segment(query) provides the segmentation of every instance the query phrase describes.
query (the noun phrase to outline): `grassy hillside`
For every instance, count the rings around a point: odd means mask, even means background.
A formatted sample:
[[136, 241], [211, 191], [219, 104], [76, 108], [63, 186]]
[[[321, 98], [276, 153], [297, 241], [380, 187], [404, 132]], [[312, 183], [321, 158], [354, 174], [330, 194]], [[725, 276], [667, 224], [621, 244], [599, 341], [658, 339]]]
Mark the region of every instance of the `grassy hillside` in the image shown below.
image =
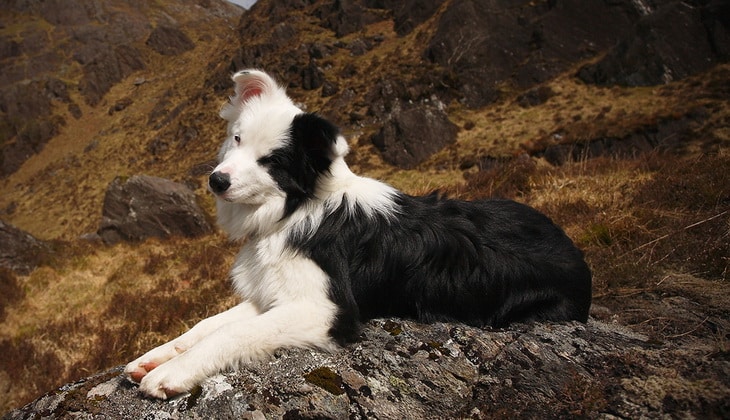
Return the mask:
[[[390, 20], [381, 20], [336, 40], [344, 44], [371, 38], [378, 40], [374, 47], [355, 58], [347, 48], [340, 48], [318, 63], [342, 91], [350, 87], [355, 96], [323, 97], [320, 90], [289, 89], [295, 100], [338, 120], [354, 148], [348, 160], [356, 172], [384, 180], [411, 194], [440, 189], [457, 198], [508, 197], [533, 205], [557, 221], [584, 251], [594, 272], [595, 318], [629, 325], [661, 341], [674, 340], [705, 348], [708, 355], [727, 358], [730, 318], [727, 286], [730, 249], [730, 106], [730, 65], [719, 65], [697, 76], [656, 87], [596, 87], [575, 80], [575, 67], [540, 85], [553, 93], [541, 104], [525, 107], [518, 98], [526, 92], [505, 88], [499, 101], [475, 110], [455, 101], [446, 104], [449, 118], [460, 127], [457, 141], [410, 171], [387, 165], [368, 140], [382, 122], [372, 118], [351, 118], [367, 109], [366, 91], [393, 73], [424, 65], [419, 47], [433, 30], [428, 20], [407, 36], [397, 36]], [[44, 264], [25, 277], [1, 269], [0, 282], [8, 296], [0, 327], [0, 412], [16, 407], [61, 384], [122, 363], [186, 330], [198, 320], [233, 304], [226, 276], [237, 247], [218, 234], [195, 239], [156, 240], [107, 247], [81, 237], [97, 230], [106, 185], [116, 176], [142, 173], [170, 178], [191, 185], [208, 212], [214, 213], [212, 197], [204, 190], [206, 176], [225, 128], [217, 113], [230, 92], [227, 78], [246, 47], [266, 43], [272, 31], [258, 14], [259, 38], [238, 39], [246, 24], [238, 27], [211, 26], [199, 21], [185, 27], [196, 41], [195, 49], [175, 56], [149, 55], [146, 68], [130, 74], [110, 89], [98, 105], [87, 105], [75, 90], [69, 93], [84, 114], [77, 120], [60, 104], [52, 110], [66, 120], [59, 133], [15, 172], [0, 182], [0, 218], [53, 244]], [[610, 152], [593, 156], [587, 154], [560, 165], [548, 163], [543, 150], [554, 144], [579, 144], [599, 138], [625, 138], [647, 131], [666, 140], [663, 147], [631, 155]], [[281, 66], [285, 50], [316, 42], [332, 44], [335, 34], [305, 12], [295, 11], [287, 19], [298, 35], [269, 54], [267, 63], [280, 78], [292, 77]], [[358, 78], [341, 77], [353, 65]]]

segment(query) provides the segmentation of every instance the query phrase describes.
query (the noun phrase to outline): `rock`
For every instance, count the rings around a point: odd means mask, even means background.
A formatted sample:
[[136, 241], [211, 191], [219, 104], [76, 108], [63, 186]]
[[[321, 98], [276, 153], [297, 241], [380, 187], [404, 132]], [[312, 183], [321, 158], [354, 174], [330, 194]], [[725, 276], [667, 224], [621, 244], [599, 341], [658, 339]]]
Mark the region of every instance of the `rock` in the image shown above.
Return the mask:
[[0, 267], [6, 268], [18, 274], [27, 275], [46, 258], [50, 250], [48, 244], [13, 226], [0, 221]]
[[536, 156], [545, 158], [550, 164], [558, 166], [567, 163], [605, 156], [616, 158], [630, 159], [656, 149], [663, 151], [669, 150], [680, 151], [688, 144], [690, 140], [697, 137], [696, 127], [708, 117], [699, 109], [679, 118], [664, 118], [653, 124], [638, 128], [622, 137], [601, 137], [593, 138], [584, 142], [568, 142], [548, 146], [543, 150], [531, 153]]
[[575, 0], [540, 2], [505, 2], [497, 0], [481, 1], [466, 0], [451, 3], [438, 20], [434, 34], [424, 52], [426, 59], [447, 69], [457, 81], [461, 99], [467, 105], [475, 108], [489, 104], [500, 98], [500, 87], [506, 83], [521, 89], [527, 89], [543, 82], [570, 68], [575, 63], [611, 47], [629, 30], [639, 16], [631, 1]]
[[540, 86], [529, 90], [521, 95], [517, 96], [517, 102], [521, 107], [526, 108], [532, 107], [543, 104], [557, 94], [548, 86]]
[[83, 67], [84, 76], [79, 83], [79, 89], [88, 104], [93, 106], [99, 103], [104, 95], [117, 83], [135, 71], [146, 68], [140, 51], [131, 45], [120, 45], [113, 48], [104, 49], [97, 54], [93, 60]]
[[4, 60], [9, 58], [16, 57], [20, 56], [22, 52], [21, 49], [20, 44], [9, 36], [0, 36], [0, 60]]
[[414, 167], [447, 145], [456, 141], [458, 127], [450, 121], [445, 113], [437, 107], [421, 105], [404, 110], [397, 107], [391, 113], [381, 130], [371, 138], [372, 143], [379, 149], [385, 160], [394, 165], [404, 168], [409, 169]]
[[176, 27], [165, 25], [160, 25], [153, 30], [147, 40], [145, 44], [160, 54], [168, 56], [175, 56], [192, 49], [196, 46], [183, 31]]
[[149, 237], [160, 237], [181, 236], [192, 237], [209, 233], [213, 230], [207, 216], [196, 202], [195, 194], [185, 185], [161, 178], [141, 175], [128, 178], [116, 177], [109, 186], [105, 195], [102, 220], [97, 233], [107, 245], [122, 241], [139, 241]]
[[301, 80], [301, 88], [305, 90], [313, 90], [317, 89], [321, 87], [325, 81], [325, 77], [323, 72], [321, 68], [317, 65], [316, 60], [311, 59], [307, 67], [303, 68], [300, 72]]
[[71, 99], [68, 92], [68, 87], [66, 83], [54, 77], [51, 77], [46, 82], [46, 91], [50, 94], [51, 98], [55, 100], [59, 100], [65, 103], [70, 103]]
[[321, 20], [321, 25], [326, 28], [333, 30], [336, 37], [340, 38], [346, 35], [359, 31], [367, 25], [378, 21], [382, 19], [381, 14], [358, 1], [335, 1], [330, 3], [326, 1], [324, 6], [319, 7], [316, 13]]
[[[330, 354], [301, 349], [280, 350], [269, 360], [209, 378], [189, 393], [167, 401], [142, 398], [135, 386], [121, 376], [121, 367], [64, 386], [5, 416], [6, 420], [30, 419], [39, 416], [49, 419], [106, 417], [131, 418], [413, 418], [433, 419], [452, 418], [587, 418], [698, 417], [722, 417], [730, 407], [730, 369], [724, 357], [707, 357], [701, 348], [689, 349], [670, 343], [658, 343], [618, 325], [591, 320], [587, 323], [517, 325], [507, 330], [482, 329], [453, 324], [422, 324], [399, 320], [374, 320], [365, 325], [360, 341]], [[676, 356], [688, 361], [686, 366], [666, 366]], [[701, 379], [694, 374], [702, 370]]]
[[322, 59], [331, 55], [333, 51], [333, 47], [317, 42], [308, 45], [308, 52], [311, 59]]
[[347, 45], [347, 49], [351, 52], [352, 56], [362, 56], [371, 49], [371, 45], [367, 42], [361, 38], [357, 38], [351, 42]]
[[297, 31], [293, 26], [286, 22], [283, 22], [276, 25], [271, 31], [270, 40], [271, 38], [272, 43], [277, 44], [288, 41], [297, 35]]
[[133, 100], [129, 97], [125, 97], [116, 101], [113, 106], [112, 106], [107, 110], [108, 115], [112, 115], [116, 112], [122, 111], [128, 107], [129, 106], [133, 104]]
[[100, 12], [101, 3], [81, 2], [74, 7], [68, 7], [68, 4], [62, 0], [50, 0], [41, 2], [8, 2], [12, 9], [28, 13], [38, 14], [49, 23], [53, 25], [82, 25], [88, 23], [93, 15]]
[[407, 35], [419, 25], [432, 17], [445, 0], [350, 0], [348, 1], [327, 2], [317, 10], [317, 14], [322, 20], [322, 25], [335, 31], [337, 37], [341, 37], [358, 31], [368, 24], [384, 19], [387, 15], [383, 12], [391, 13], [394, 24], [394, 29], [399, 36]]
[[703, 22], [708, 31], [709, 38], [714, 50], [721, 61], [726, 62], [730, 59], [730, 2], [723, 0], [711, 0], [703, 7], [702, 12]]
[[329, 97], [334, 95], [339, 92], [339, 88], [337, 84], [325, 80], [323, 83], [322, 87], [321, 96], [324, 97]]
[[[145, 60], [153, 57], [152, 49], [157, 49], [164, 53], [185, 51], [193, 45], [189, 38], [178, 29], [167, 30], [159, 22], [167, 22], [168, 27], [177, 22], [186, 22], [185, 31], [202, 38], [199, 26], [228, 27], [236, 22], [243, 10], [225, 1], [190, 1], [160, 4], [147, 2], [137, 2], [132, 6], [119, 1], [76, 0], [71, 7], [67, 1], [59, 0], [42, 1], [11, 1], [3, 3], [0, 26], [9, 30], [11, 22], [15, 30], [0, 35], [0, 58], [3, 62], [0, 79], [0, 178], [17, 170], [28, 157], [39, 152], [47, 141], [57, 134], [65, 116], [55, 102], [62, 101], [74, 119], [82, 118], [82, 111], [73, 92], [80, 91], [84, 101], [91, 106], [98, 105], [110, 88], [135, 71], [146, 67]], [[150, 41], [150, 47], [144, 45], [145, 39]], [[151, 64], [156, 65], [158, 60], [151, 59]], [[42, 86], [48, 80], [49, 86]]]
[[394, 29], [399, 36], [403, 36], [408, 34], [419, 25], [429, 19], [441, 6], [445, 0], [393, 0], [389, 5], [393, 12], [394, 24]]
[[727, 54], [730, 49], [730, 21], [714, 15], [715, 6], [696, 7], [683, 2], [671, 2], [642, 18], [628, 35], [599, 62], [585, 66], [578, 72], [578, 77], [587, 83], [602, 85], [647, 86], [668, 83], [707, 70], [721, 61], [728, 59]]
[[50, 78], [43, 80], [35, 80], [28, 83], [18, 83], [0, 88], [0, 125], [4, 131], [0, 135], [6, 140], [0, 150], [0, 178], [16, 171], [28, 157], [40, 151], [51, 138], [58, 133], [59, 127], [65, 123], [63, 117], [52, 115], [53, 101], [57, 100], [72, 104], [67, 91], [67, 87], [65, 83], [55, 78]]

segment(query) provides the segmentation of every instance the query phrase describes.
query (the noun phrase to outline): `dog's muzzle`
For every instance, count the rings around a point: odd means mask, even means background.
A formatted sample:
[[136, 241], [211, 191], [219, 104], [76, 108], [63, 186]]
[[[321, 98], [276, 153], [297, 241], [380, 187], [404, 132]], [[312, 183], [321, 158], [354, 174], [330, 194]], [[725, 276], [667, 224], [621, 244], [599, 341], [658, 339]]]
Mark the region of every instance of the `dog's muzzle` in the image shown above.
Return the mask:
[[209, 178], [209, 186], [212, 192], [219, 194], [224, 192], [231, 186], [230, 178], [229, 174], [223, 173], [219, 171], [211, 174]]

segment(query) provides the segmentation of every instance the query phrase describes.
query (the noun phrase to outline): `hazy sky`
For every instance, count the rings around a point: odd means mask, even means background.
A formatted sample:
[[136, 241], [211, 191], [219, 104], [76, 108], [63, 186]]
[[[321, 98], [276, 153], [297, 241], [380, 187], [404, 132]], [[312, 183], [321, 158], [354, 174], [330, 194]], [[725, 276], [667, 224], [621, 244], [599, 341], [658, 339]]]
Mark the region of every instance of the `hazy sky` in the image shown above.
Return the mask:
[[230, 2], [241, 6], [246, 9], [248, 9], [258, 0], [227, 0]]

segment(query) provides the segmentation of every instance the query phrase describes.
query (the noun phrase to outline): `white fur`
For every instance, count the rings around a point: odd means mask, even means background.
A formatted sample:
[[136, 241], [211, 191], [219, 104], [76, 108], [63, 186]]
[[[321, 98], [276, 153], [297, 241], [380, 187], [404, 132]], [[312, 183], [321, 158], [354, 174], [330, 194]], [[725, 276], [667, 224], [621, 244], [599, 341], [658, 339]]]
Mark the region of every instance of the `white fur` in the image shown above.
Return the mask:
[[[257, 164], [257, 160], [283, 145], [292, 117], [302, 112], [286, 95], [285, 91], [274, 84], [272, 80], [264, 73], [255, 71], [238, 72], [233, 78], [236, 83], [236, 94], [221, 111], [221, 116], [228, 121], [227, 137], [219, 153], [219, 164], [212, 172], [220, 171], [231, 176], [231, 188], [224, 194], [217, 197], [217, 215], [219, 224], [229, 235], [231, 240], [240, 240], [248, 236], [266, 234], [260, 229], [274, 224], [282, 213], [285, 196], [264, 168]], [[263, 91], [254, 96], [245, 96], [247, 85], [252, 85]], [[233, 139], [239, 135], [240, 145]]]
[[[228, 122], [228, 133], [219, 155], [220, 163], [215, 170], [230, 174], [231, 187], [223, 194], [216, 197], [218, 222], [233, 240], [248, 239], [236, 259], [231, 275], [235, 289], [242, 299], [242, 303], [227, 311], [204, 320], [179, 337], [150, 351], [128, 364], [125, 370], [130, 377], [141, 378], [140, 389], [145, 394], [163, 399], [186, 391], [205, 378], [216, 373], [260, 358], [281, 347], [314, 347], [327, 350], [335, 347], [328, 334], [338, 307], [328, 298], [328, 277], [313, 261], [285, 249], [286, 237], [298, 222], [318, 224], [324, 212], [323, 201], [309, 213], [300, 211], [285, 222], [280, 221], [286, 197], [267, 172], [255, 161], [283, 144], [293, 116], [302, 112], [268, 76], [261, 72], [250, 71], [235, 74], [236, 94], [220, 113]], [[345, 186], [337, 185], [334, 181], [322, 191], [323, 198], [336, 197]], [[340, 159], [348, 150], [342, 138], [335, 149]], [[366, 190], [354, 188], [352, 194], [367, 194]], [[240, 144], [233, 139], [240, 135]], [[315, 213], [316, 223], [310, 218]]]

